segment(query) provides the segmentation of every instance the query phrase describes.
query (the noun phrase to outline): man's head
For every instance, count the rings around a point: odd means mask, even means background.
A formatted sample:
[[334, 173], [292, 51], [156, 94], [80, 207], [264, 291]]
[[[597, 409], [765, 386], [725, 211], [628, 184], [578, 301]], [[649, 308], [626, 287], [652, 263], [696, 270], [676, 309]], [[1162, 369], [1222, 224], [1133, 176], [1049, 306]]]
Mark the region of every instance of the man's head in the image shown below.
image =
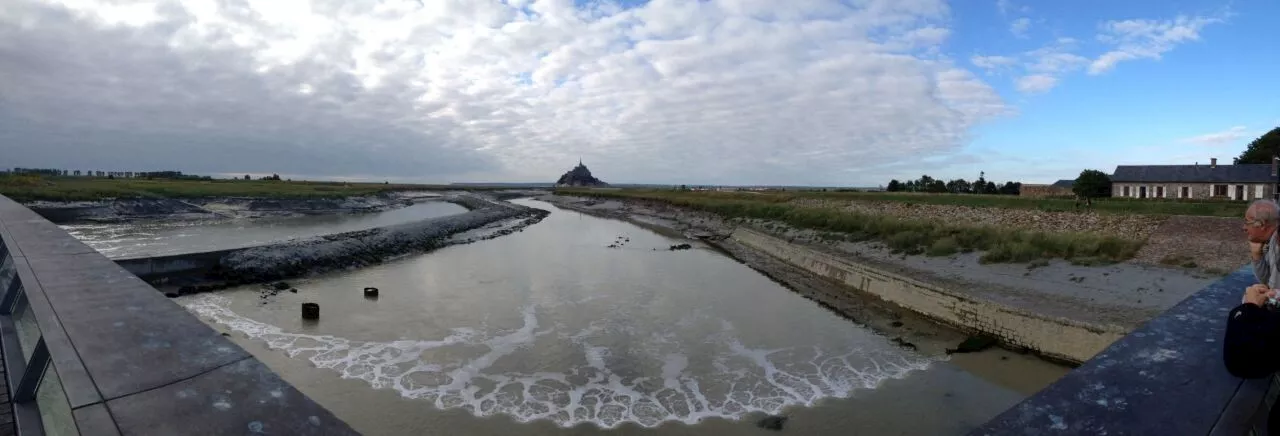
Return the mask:
[[1265, 199], [1253, 201], [1245, 213], [1245, 223], [1244, 228], [1248, 236], [1249, 242], [1262, 243], [1267, 242], [1280, 226], [1280, 207], [1272, 200]]

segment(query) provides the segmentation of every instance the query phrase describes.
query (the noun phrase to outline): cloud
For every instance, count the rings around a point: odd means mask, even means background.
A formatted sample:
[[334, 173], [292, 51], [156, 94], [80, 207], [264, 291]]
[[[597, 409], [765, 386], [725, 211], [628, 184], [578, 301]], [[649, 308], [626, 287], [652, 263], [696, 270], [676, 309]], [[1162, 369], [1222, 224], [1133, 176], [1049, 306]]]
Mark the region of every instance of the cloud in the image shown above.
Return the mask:
[[1025, 5], [1021, 6], [1017, 6], [1010, 0], [997, 0], [996, 5], [997, 9], [1001, 15], [1007, 15], [1012, 12], [1022, 13], [1025, 14], [1030, 12], [1031, 8]]
[[1022, 68], [1027, 73], [1015, 81], [1015, 88], [1020, 92], [1031, 94], [1045, 93], [1058, 85], [1061, 76], [1082, 69], [1089, 63], [1088, 59], [1072, 53], [1075, 47], [1075, 40], [1068, 38], [1059, 38], [1055, 42], [1040, 48], [1023, 53], [1022, 57], [1023, 61]]
[[1026, 38], [1031, 25], [1031, 19], [1024, 17], [1014, 20], [1010, 25], [1010, 32], [1015, 36], [1021, 38]]
[[1237, 142], [1245, 138], [1249, 135], [1245, 126], [1235, 126], [1226, 130], [1182, 139], [1179, 142], [1211, 146], [1223, 145]]
[[15, 165], [134, 170], [169, 168], [208, 173], [272, 172], [333, 177], [361, 177], [429, 180], [550, 180], [582, 157], [602, 179], [621, 182], [857, 184], [860, 168], [957, 150], [968, 141], [971, 127], [1010, 110], [985, 82], [936, 53], [949, 34], [950, 10], [942, 0], [866, 0], [852, 7], [840, 1], [764, 2], [651, 2], [631, 9], [614, 3], [559, 0], [508, 2], [494, 0], [376, 1], [159, 0], [125, 7], [107, 0], [56, 4], [39, 0], [10, 0], [0, 12], [0, 131], [0, 154]]
[[1020, 92], [1032, 94], [1047, 92], [1057, 85], [1058, 79], [1052, 75], [1044, 74], [1034, 74], [1021, 77], [1015, 83], [1016, 87]]
[[1018, 61], [1016, 58], [1004, 56], [991, 56], [975, 55], [970, 58], [970, 63], [977, 67], [991, 72], [1016, 65]]
[[1199, 40], [1201, 31], [1206, 25], [1223, 22], [1224, 18], [1210, 17], [1193, 17], [1179, 16], [1171, 20], [1159, 20], [1137, 19], [1118, 21], [1108, 21], [1102, 24], [1098, 40], [1114, 47], [1091, 62], [1088, 71], [1089, 75], [1097, 75], [1110, 71], [1120, 62], [1139, 59], [1160, 59], [1163, 54], [1168, 52], [1183, 43]]

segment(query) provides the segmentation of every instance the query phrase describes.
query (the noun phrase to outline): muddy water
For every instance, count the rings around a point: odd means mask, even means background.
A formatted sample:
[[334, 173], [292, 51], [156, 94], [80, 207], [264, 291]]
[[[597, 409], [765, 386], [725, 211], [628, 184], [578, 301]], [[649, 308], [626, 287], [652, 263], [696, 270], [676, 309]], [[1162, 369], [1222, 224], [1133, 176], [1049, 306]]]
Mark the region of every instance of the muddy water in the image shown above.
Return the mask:
[[374, 228], [466, 212], [465, 208], [451, 203], [436, 201], [428, 201], [401, 208], [380, 212], [361, 214], [340, 214], [293, 217], [274, 217], [170, 222], [63, 225], [65, 230], [106, 256], [113, 258], [166, 255], [245, 247], [290, 239]]
[[[256, 286], [182, 298], [177, 301], [232, 337], [295, 385], [367, 435], [426, 434], [638, 434], [675, 435], [771, 434], [754, 423], [766, 414], [787, 414], [785, 434], [826, 435], [871, 434], [961, 434], [1019, 401], [1023, 393], [970, 374], [942, 357], [921, 355], [894, 345], [889, 339], [844, 320], [707, 247], [669, 252], [668, 246], [689, 241], [672, 239], [630, 224], [563, 211], [541, 202], [521, 202], [554, 211], [547, 219], [519, 233], [358, 270], [293, 281], [298, 293], [265, 294]], [[319, 302], [322, 316], [316, 323], [299, 319], [301, 302]], [[362, 296], [367, 285], [381, 289], [376, 300]]]

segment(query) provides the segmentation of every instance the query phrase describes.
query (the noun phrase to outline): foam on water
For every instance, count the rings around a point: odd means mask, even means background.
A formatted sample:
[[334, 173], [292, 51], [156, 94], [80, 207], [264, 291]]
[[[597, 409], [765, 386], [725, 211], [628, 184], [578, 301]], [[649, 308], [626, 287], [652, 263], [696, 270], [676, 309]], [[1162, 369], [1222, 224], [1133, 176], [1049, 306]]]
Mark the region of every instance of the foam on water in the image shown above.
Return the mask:
[[[337, 371], [342, 377], [364, 380], [375, 388], [393, 388], [406, 398], [426, 400], [441, 409], [462, 408], [478, 416], [505, 414], [523, 422], [545, 418], [565, 427], [590, 422], [609, 429], [630, 421], [651, 428], [669, 420], [692, 424], [711, 417], [734, 419], [751, 412], [778, 413], [786, 406], [811, 405], [825, 397], [847, 397], [861, 389], [874, 389], [882, 382], [928, 368], [933, 360], [888, 347], [849, 348], [833, 353], [815, 346], [760, 350], [746, 346], [736, 337], [731, 323], [720, 319], [720, 331], [689, 347], [714, 351], [708, 368], [695, 372], [692, 356], [680, 350], [669, 334], [656, 334], [637, 346], [661, 369], [650, 374], [634, 371], [634, 363], [613, 358], [614, 349], [600, 344], [609, 332], [629, 329], [602, 319], [581, 330], [566, 332], [560, 323], [539, 331], [538, 306], [522, 307], [523, 326], [512, 331], [486, 332], [457, 327], [443, 338], [426, 340], [356, 341], [334, 336], [290, 333], [232, 312], [228, 297], [205, 294], [179, 300], [188, 310], [286, 353], [292, 358], [306, 358], [316, 366]], [[562, 340], [577, 347], [585, 364], [554, 371], [528, 372], [499, 372], [493, 366], [505, 357], [529, 351], [539, 338]]]

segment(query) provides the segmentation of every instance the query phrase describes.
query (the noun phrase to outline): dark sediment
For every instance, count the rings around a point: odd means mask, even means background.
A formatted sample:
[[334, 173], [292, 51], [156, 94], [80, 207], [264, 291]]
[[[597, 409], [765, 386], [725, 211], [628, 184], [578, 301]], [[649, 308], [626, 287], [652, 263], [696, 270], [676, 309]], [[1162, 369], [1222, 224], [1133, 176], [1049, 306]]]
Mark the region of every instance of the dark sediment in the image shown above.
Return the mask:
[[[257, 283], [274, 281], [314, 273], [375, 265], [402, 255], [433, 250], [444, 246], [501, 236], [537, 222], [547, 215], [547, 211], [464, 194], [451, 201], [468, 206], [471, 212], [381, 228], [329, 235], [256, 247], [232, 253], [221, 259], [212, 276], [219, 281], [234, 281], [238, 283]], [[449, 236], [500, 221], [521, 219], [519, 225], [480, 237], [463, 240], [452, 240]]]

